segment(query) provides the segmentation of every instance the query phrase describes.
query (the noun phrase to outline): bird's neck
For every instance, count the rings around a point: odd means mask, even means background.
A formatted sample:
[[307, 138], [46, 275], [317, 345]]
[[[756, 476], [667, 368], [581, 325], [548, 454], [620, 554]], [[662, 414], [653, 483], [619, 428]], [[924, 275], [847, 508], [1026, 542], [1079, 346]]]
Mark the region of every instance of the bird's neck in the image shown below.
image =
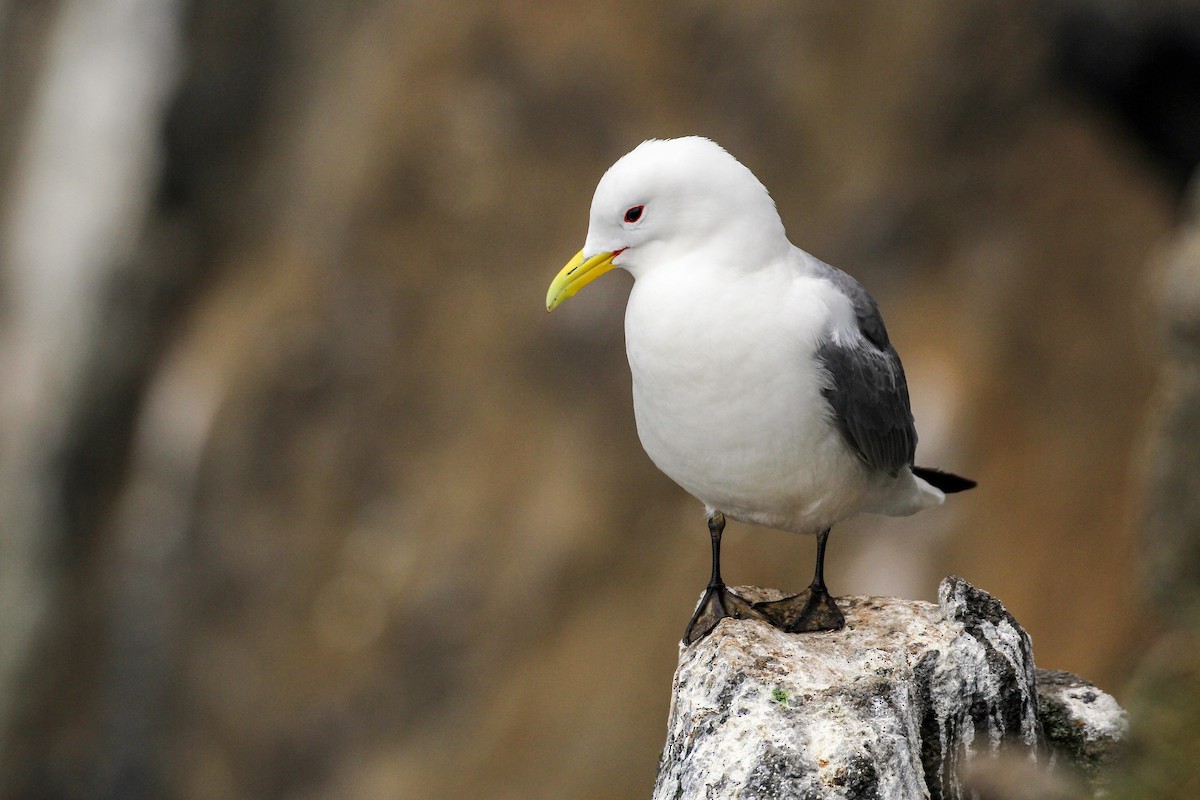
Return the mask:
[[788, 258], [793, 248], [787, 239], [782, 224], [766, 225], [760, 219], [752, 225], [733, 223], [715, 229], [705, 236], [691, 239], [684, 245], [668, 242], [649, 242], [636, 253], [631, 252], [625, 266], [635, 279], [662, 264], [686, 262], [692, 264], [701, 264], [735, 272], [754, 272], [771, 267]]

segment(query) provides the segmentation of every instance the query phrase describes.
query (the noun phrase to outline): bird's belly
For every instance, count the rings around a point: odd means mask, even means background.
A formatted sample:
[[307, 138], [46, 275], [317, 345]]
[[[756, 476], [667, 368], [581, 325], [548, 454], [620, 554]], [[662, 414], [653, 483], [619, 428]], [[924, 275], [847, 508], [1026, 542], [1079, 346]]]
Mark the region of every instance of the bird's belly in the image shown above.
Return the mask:
[[839, 435], [829, 422], [801, 409], [770, 408], [772, 399], [759, 406], [759, 414], [748, 410], [747, 396], [731, 397], [739, 392], [736, 381], [727, 381], [723, 397], [700, 391], [684, 397], [655, 393], [652, 399], [635, 384], [634, 403], [639, 436], [648, 455], [663, 472], [709, 507], [721, 510], [733, 518], [799, 532], [815, 532], [855, 512], [865, 487], [861, 467], [846, 455], [844, 444], [830, 438]]
[[[627, 333], [637, 431], [646, 452], [660, 469], [699, 500], [733, 518], [798, 532], [814, 532], [858, 511], [866, 484], [865, 472], [842, 441], [821, 391], [824, 377], [814, 358], [779, 340], [778, 332], [752, 330], [757, 321], [748, 317], [742, 320], [708, 321], [689, 330], [686, 323], [665, 327], [647, 326]], [[728, 324], [744, 325], [735, 337], [721, 334]]]

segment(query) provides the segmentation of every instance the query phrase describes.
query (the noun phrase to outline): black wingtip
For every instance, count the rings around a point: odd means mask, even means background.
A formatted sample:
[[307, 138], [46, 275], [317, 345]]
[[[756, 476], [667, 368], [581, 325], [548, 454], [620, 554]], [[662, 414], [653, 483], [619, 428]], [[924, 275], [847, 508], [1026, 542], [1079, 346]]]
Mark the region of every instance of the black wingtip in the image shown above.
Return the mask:
[[951, 494], [975, 488], [977, 484], [974, 480], [933, 468], [918, 467], [914, 466], [911, 471], [918, 477], [947, 494]]

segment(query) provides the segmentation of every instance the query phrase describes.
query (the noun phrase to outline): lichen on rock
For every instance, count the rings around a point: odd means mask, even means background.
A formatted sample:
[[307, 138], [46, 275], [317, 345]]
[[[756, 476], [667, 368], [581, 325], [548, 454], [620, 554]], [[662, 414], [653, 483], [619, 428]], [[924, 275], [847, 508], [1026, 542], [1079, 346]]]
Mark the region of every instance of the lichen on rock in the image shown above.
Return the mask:
[[[938, 604], [866, 596], [839, 599], [847, 627], [833, 632], [787, 634], [755, 620], [724, 620], [709, 637], [681, 650], [674, 686], [667, 740], [654, 793], [656, 800], [687, 798], [958, 798], [965, 794], [958, 775], [966, 761], [978, 755], [1019, 750], [1038, 760], [1045, 753], [1030, 638], [996, 599], [953, 576], [941, 582]], [[753, 600], [777, 599], [775, 591], [741, 587], [737, 591]]]

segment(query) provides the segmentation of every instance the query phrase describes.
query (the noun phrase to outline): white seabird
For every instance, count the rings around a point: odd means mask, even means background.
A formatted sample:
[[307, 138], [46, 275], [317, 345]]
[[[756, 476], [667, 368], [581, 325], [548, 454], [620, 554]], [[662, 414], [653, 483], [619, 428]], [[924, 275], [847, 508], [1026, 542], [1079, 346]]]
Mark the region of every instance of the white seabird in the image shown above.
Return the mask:
[[[946, 494], [975, 486], [971, 480], [914, 465], [916, 435], [904, 373], [874, 300], [854, 278], [790, 244], [769, 192], [749, 170], [710, 139], [688, 137], [644, 142], [613, 165], [596, 186], [584, 248], [558, 273], [547, 294], [548, 311], [615, 266], [629, 271], [634, 279], [624, 325], [638, 435], [649, 457], [664, 473], [706, 505], [714, 566], [710, 583], [683, 639], [689, 643], [703, 637], [725, 616], [760, 618], [792, 632], [841, 628], [844, 620], [823, 581], [824, 550], [830, 526], [860, 512], [904, 516], [943, 503]], [[720, 576], [719, 549], [725, 517], [819, 537], [815, 578], [807, 591], [784, 600], [752, 605], [726, 588]]]

